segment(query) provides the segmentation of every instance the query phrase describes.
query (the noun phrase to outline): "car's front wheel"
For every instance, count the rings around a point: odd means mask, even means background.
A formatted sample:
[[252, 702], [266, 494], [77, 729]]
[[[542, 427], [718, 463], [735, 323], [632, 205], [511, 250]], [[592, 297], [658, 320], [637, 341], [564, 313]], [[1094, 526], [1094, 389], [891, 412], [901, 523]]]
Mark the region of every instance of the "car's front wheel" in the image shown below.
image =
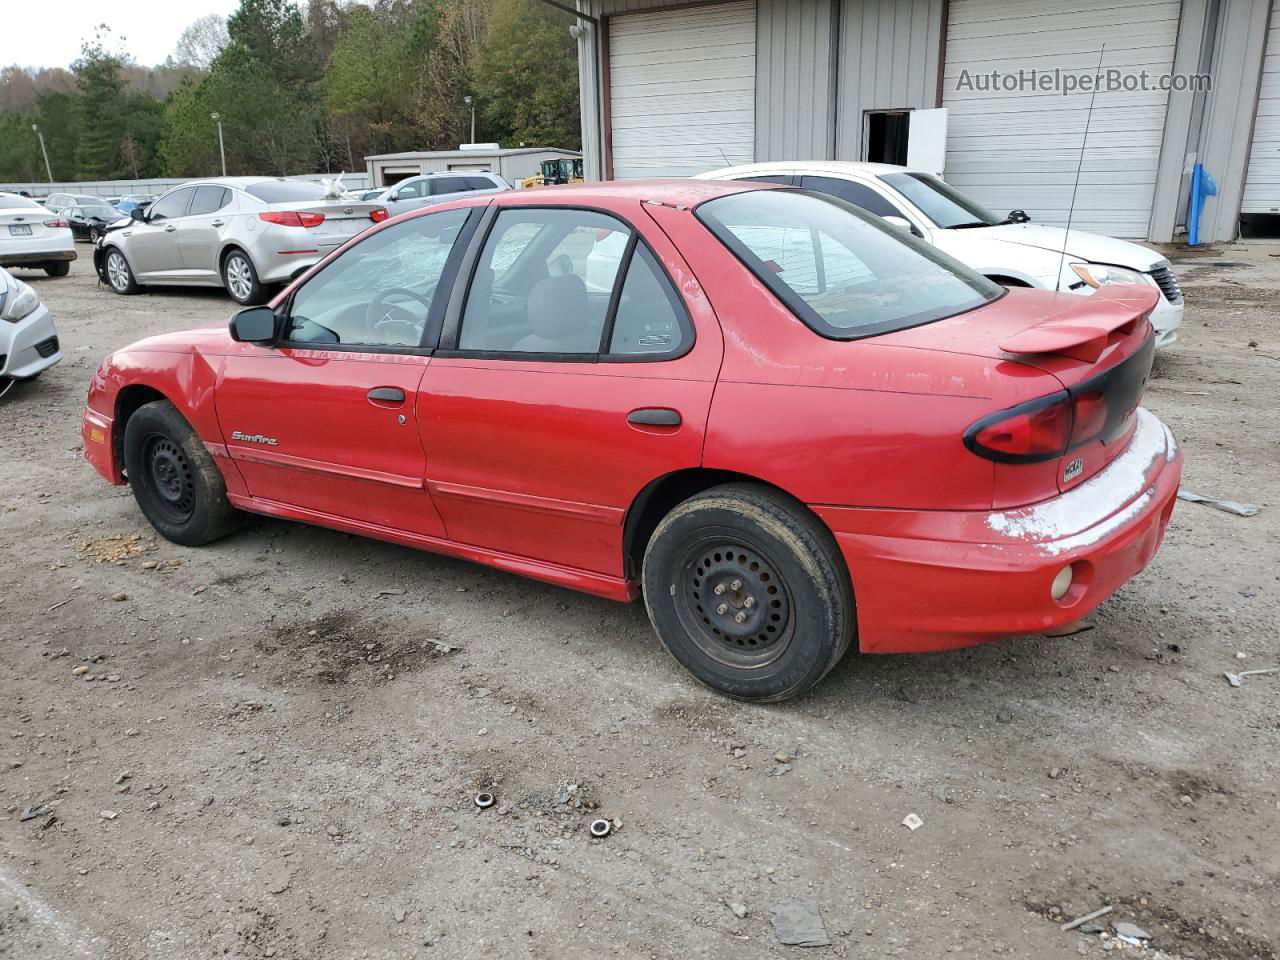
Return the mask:
[[265, 290], [258, 277], [256, 269], [247, 254], [235, 248], [223, 260], [223, 277], [224, 285], [231, 297], [239, 304], [248, 306], [261, 303], [265, 298]]
[[136, 293], [139, 288], [126, 258], [118, 249], [112, 248], [107, 252], [105, 263], [107, 283], [116, 294], [126, 295]]
[[848, 651], [855, 634], [854, 600], [850, 578], [833, 537], [821, 522], [801, 504], [764, 486], [732, 484], [713, 488], [675, 507], [658, 525], [645, 552], [642, 577], [646, 607], [657, 634], [672, 655], [703, 683], [734, 698], [758, 701], [779, 701], [798, 695], [816, 684]]
[[228, 500], [222, 475], [195, 431], [170, 402], [159, 400], [141, 406], [127, 420], [124, 438], [124, 456], [127, 476], [136, 500], [152, 526], [166, 539], [188, 546], [204, 545], [227, 535], [235, 529], [240, 516]]

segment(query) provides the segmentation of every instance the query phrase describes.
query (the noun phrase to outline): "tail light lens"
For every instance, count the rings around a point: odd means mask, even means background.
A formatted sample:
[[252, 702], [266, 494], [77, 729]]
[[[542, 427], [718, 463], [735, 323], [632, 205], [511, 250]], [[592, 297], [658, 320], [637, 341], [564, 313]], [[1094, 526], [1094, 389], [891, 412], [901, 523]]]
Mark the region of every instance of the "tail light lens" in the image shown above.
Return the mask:
[[1107, 423], [1108, 409], [1107, 397], [1102, 391], [1092, 391], [1073, 396], [1063, 391], [991, 415], [976, 422], [965, 432], [964, 443], [970, 451], [987, 459], [1003, 463], [1038, 463], [1060, 458], [1068, 451], [1099, 437]]
[[263, 212], [259, 214], [260, 219], [266, 222], [289, 227], [305, 227], [309, 228], [318, 226], [324, 222], [326, 215], [318, 213], [290, 211], [280, 212]]
[[70, 226], [69, 221], [61, 218], [55, 218], [55, 219], [44, 221], [43, 226], [51, 228], [66, 228]]
[[370, 211], [369, 218], [375, 223], [387, 220], [389, 216], [389, 211], [383, 207], [376, 207]]

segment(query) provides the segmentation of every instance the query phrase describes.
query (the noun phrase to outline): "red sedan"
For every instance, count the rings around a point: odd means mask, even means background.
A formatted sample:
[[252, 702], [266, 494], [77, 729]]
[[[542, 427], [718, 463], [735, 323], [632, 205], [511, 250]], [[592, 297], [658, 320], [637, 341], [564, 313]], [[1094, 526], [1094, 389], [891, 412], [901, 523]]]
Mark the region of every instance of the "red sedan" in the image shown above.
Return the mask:
[[371, 229], [310, 270], [270, 305], [239, 312], [229, 326], [151, 337], [107, 357], [94, 377], [83, 422], [86, 458], [113, 484], [130, 483], [142, 510], [161, 535], [181, 544], [202, 545], [232, 532], [241, 511], [298, 520], [465, 558], [624, 602], [643, 596], [656, 631], [673, 655], [703, 682], [739, 699], [782, 700], [812, 687], [856, 643], [862, 652], [934, 651], [1058, 627], [1089, 613], [1154, 557], [1174, 506], [1182, 458], [1168, 429], [1139, 405], [1152, 363], [1154, 287], [1107, 286], [1089, 298], [1001, 288], [923, 243], [836, 199], [758, 184], [675, 181], [592, 185], [484, 196], [410, 214]]

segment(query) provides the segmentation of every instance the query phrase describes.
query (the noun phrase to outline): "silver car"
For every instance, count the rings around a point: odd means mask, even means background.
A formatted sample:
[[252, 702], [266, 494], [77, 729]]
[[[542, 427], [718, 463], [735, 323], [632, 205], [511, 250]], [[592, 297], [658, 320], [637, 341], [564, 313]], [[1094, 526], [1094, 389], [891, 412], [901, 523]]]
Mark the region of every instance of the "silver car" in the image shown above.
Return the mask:
[[32, 379], [61, 360], [59, 343], [52, 316], [33, 288], [0, 268], [0, 396], [4, 395], [16, 380]]
[[512, 190], [512, 185], [500, 175], [488, 172], [465, 172], [449, 171], [422, 175], [401, 181], [385, 191], [379, 201], [387, 206], [393, 216], [423, 207], [430, 206], [481, 193], [494, 193]]
[[108, 230], [98, 241], [93, 262], [101, 278], [118, 294], [131, 294], [148, 285], [222, 286], [240, 304], [260, 304], [268, 298], [268, 287], [286, 283], [345, 242], [389, 216], [385, 205], [326, 196], [325, 188], [315, 182], [263, 177], [236, 177], [194, 182], [179, 186], [145, 207], [133, 210], [129, 220]]

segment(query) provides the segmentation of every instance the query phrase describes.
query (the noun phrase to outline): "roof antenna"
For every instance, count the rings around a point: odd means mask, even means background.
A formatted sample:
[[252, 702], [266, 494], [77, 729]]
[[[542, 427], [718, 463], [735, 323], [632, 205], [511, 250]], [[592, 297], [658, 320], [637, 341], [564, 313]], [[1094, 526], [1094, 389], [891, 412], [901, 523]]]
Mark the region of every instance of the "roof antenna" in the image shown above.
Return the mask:
[[1072, 225], [1075, 205], [1081, 176], [1094, 105], [1095, 104], [1106, 44], [1103, 42], [1100, 51], [1098, 66], [1094, 76], [1094, 83], [1084, 133], [1066, 228], [1064, 232], [1063, 245], [1060, 260], [1058, 277], [1056, 283], [1055, 292], [1061, 292], [1062, 273], [1065, 266], [1070, 229]]

